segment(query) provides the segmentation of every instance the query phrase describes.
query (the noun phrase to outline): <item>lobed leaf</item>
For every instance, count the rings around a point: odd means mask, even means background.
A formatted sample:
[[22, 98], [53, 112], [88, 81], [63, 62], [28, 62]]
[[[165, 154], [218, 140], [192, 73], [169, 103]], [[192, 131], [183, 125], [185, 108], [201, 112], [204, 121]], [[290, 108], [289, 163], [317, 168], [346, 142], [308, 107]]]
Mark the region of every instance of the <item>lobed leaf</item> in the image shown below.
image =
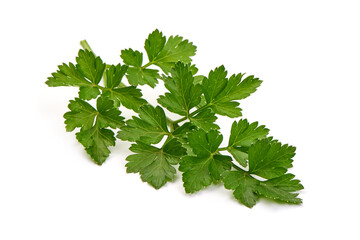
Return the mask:
[[159, 97], [158, 101], [162, 106], [166, 108], [170, 111], [178, 114], [184, 116], [188, 116], [191, 109], [200, 103], [201, 89], [200, 85], [194, 85], [194, 78], [189, 65], [185, 65], [184, 63], [178, 62], [175, 66], [171, 71], [171, 77], [167, 78], [165, 82], [165, 86], [170, 92]]
[[139, 117], [132, 116], [134, 117], [127, 121], [125, 126], [121, 127], [121, 131], [119, 131], [117, 137], [122, 140], [130, 141], [134, 142], [137, 141], [141, 141], [147, 144], [154, 144], [159, 143], [164, 136], [169, 134], [166, 117], [164, 111], [161, 107], [157, 106], [156, 108], [150, 105], [143, 105], [139, 111]]
[[128, 173], [135, 173], [139, 172], [143, 181], [147, 182], [155, 188], [158, 189], [160, 188], [168, 182], [173, 180], [176, 172], [175, 168], [171, 165], [177, 164], [182, 156], [187, 152], [176, 139], [172, 139], [172, 140], [165, 143], [163, 147], [160, 149], [141, 142], [138, 142], [130, 147], [130, 150], [136, 154], [131, 155], [126, 158], [128, 162], [126, 165]]

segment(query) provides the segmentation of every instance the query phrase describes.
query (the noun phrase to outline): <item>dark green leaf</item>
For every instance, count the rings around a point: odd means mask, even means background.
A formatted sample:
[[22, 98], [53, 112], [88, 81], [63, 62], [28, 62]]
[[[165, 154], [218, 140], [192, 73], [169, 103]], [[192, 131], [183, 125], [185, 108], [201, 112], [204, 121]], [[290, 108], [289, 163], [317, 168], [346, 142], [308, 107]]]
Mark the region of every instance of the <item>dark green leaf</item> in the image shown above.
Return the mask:
[[120, 139], [134, 142], [137, 141], [141, 141], [148, 144], [155, 144], [161, 141], [164, 135], [168, 135], [167, 122], [166, 117], [164, 111], [161, 107], [157, 106], [156, 108], [150, 105], [143, 105], [139, 111], [139, 117], [134, 117], [126, 122], [126, 125], [122, 127], [117, 136]]
[[240, 149], [236, 147], [231, 147], [233, 148], [229, 148], [228, 151], [241, 166], [246, 167], [247, 165], [248, 154]]
[[206, 110], [202, 111], [193, 117], [190, 117], [190, 122], [196, 126], [205, 130], [206, 131], [208, 131], [212, 129], [219, 129], [219, 126], [214, 123], [215, 122], [217, 118], [213, 112], [212, 113], [211, 109], [204, 109]]
[[106, 64], [102, 62], [101, 58], [99, 57], [95, 57], [95, 55], [91, 52], [87, 50], [79, 50], [78, 57], [76, 58], [77, 64], [77, 68], [81, 74], [91, 81], [92, 83], [97, 84], [99, 83], [101, 79], [106, 66]]
[[203, 79], [202, 83], [202, 87], [207, 104], [212, 107], [215, 113], [232, 117], [237, 117], [241, 116], [241, 108], [238, 108], [239, 103], [235, 100], [240, 100], [245, 98], [255, 91], [262, 81], [257, 78], [254, 78], [254, 76], [249, 76], [242, 81], [243, 74], [233, 75], [228, 79], [226, 78], [227, 72], [224, 67], [225, 66], [221, 66], [210, 72], [208, 78]]
[[303, 202], [299, 197], [297, 199], [298, 193], [293, 193], [302, 189], [304, 187], [301, 185], [299, 180], [295, 180], [292, 178], [296, 177], [292, 174], [287, 174], [276, 178], [274, 178], [260, 183], [258, 189], [259, 195], [269, 198], [289, 203], [299, 204]]
[[189, 110], [195, 106], [200, 103], [201, 89], [200, 85], [194, 85], [193, 83], [194, 79], [188, 65], [184, 65], [184, 63], [178, 62], [175, 66], [171, 71], [171, 78], [167, 78], [165, 82], [165, 87], [171, 92], [164, 95], [166, 96], [161, 96], [158, 100], [159, 103], [170, 111], [184, 116], [188, 116]]
[[210, 185], [212, 182], [220, 180], [221, 174], [225, 171], [231, 169], [231, 157], [221, 155], [216, 152], [222, 140], [222, 136], [216, 131], [212, 130], [207, 133], [201, 129], [200, 130], [189, 133], [188, 136], [189, 145], [197, 156], [185, 156], [180, 163], [179, 170], [183, 172], [183, 179], [185, 191], [188, 193], [193, 193], [200, 190], [205, 187]]
[[223, 174], [223, 180], [225, 188], [234, 190], [233, 194], [236, 199], [240, 202], [246, 206], [250, 208], [253, 207], [258, 199], [257, 190], [259, 183], [259, 181], [253, 178], [247, 174], [243, 172], [237, 171], [229, 171], [224, 173]]
[[127, 157], [128, 164], [126, 164], [127, 172], [135, 173], [139, 172], [143, 181], [147, 182], [155, 188], [158, 189], [164, 185], [169, 181], [173, 180], [176, 172], [175, 168], [171, 165], [177, 164], [182, 156], [186, 153], [185, 150], [177, 140], [173, 139], [165, 144], [162, 149], [157, 148], [141, 142], [138, 142], [130, 147], [130, 150], [136, 154], [131, 155]]
[[231, 133], [228, 146], [230, 147], [237, 146], [243, 146], [248, 147], [255, 142], [260, 139], [264, 138], [268, 135], [269, 129], [265, 128], [265, 126], [264, 125], [258, 126], [258, 122], [256, 122], [249, 124], [249, 123], [246, 119], [242, 119], [237, 122], [235, 120], [233, 124], [232, 123]]
[[122, 65], [122, 66], [119, 64], [115, 66], [113, 65], [111, 65], [106, 71], [106, 78], [105, 87], [109, 89], [114, 89], [120, 87], [120, 84], [128, 69], [128, 66], [126, 65]]
[[109, 155], [110, 151], [107, 147], [115, 145], [115, 139], [113, 131], [106, 129], [107, 127], [118, 128], [124, 124], [123, 120], [124, 118], [120, 116], [121, 112], [113, 106], [113, 101], [101, 97], [97, 99], [97, 109], [93, 108], [90, 104], [78, 98], [70, 101], [69, 107], [70, 111], [64, 114], [65, 122], [67, 131], [72, 131], [77, 127], [82, 129], [76, 135], [78, 140], [85, 148], [87, 152], [97, 164], [101, 165]]
[[70, 100], [68, 107], [71, 111], [68, 112], [64, 114], [65, 122], [67, 131], [72, 131], [76, 128], [82, 128], [85, 130], [90, 128], [93, 126], [94, 120], [97, 114], [97, 110], [94, 108], [88, 103], [78, 98], [75, 98], [75, 100]]
[[286, 173], [287, 169], [292, 166], [292, 159], [295, 155], [295, 147], [290, 146], [286, 144], [284, 146], [279, 142], [271, 142], [266, 139], [263, 139], [250, 146], [248, 153], [249, 169], [249, 173], [254, 174], [267, 179], [278, 177]]
[[97, 164], [100, 165], [107, 159], [110, 153], [108, 146], [115, 146], [115, 139], [113, 131], [104, 128], [100, 128], [96, 125], [91, 128], [86, 130], [82, 130], [76, 134], [78, 141], [84, 146], [86, 151]]
[[91, 87], [92, 85], [90, 81], [86, 80], [84, 76], [76, 69], [75, 65], [71, 63], [67, 64], [63, 63], [63, 64], [58, 66], [59, 70], [57, 70], [57, 72], [52, 73], [52, 77], [49, 77], [47, 82], [46, 83], [49, 87], [68, 86], [87, 87]]

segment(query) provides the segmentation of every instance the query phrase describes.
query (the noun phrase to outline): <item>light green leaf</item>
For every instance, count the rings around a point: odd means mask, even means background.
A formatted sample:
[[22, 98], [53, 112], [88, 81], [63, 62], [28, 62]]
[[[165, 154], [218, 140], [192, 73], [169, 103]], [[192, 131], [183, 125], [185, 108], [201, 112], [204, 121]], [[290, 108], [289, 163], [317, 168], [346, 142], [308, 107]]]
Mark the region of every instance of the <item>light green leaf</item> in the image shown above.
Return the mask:
[[95, 57], [95, 55], [91, 52], [87, 50], [79, 50], [78, 57], [76, 58], [77, 64], [77, 68], [80, 73], [92, 82], [92, 83], [97, 84], [99, 83], [101, 79], [106, 66], [106, 64], [102, 62], [102, 61], [100, 57]]
[[149, 35], [145, 42], [145, 49], [147, 53], [149, 61], [152, 62], [156, 56], [160, 53], [164, 46], [166, 41], [166, 37], [161, 34], [163, 33], [156, 29], [155, 31], [154, 31], [150, 34]]
[[196, 50], [196, 46], [192, 43], [187, 40], [183, 40], [183, 38], [179, 36], [170, 36], [163, 48], [160, 52], [152, 61], [156, 65], [160, 67], [166, 74], [171, 71], [171, 69], [176, 62], [180, 61], [186, 64], [191, 62], [191, 57], [195, 55]]
[[95, 98], [100, 94], [100, 90], [96, 87], [80, 87], [79, 92], [79, 97], [82, 99], [86, 100], [90, 100]]
[[121, 55], [120, 55], [126, 65], [129, 65], [140, 68], [142, 66], [143, 58], [143, 54], [136, 50], [135, 52], [133, 49], [129, 48], [121, 51]]

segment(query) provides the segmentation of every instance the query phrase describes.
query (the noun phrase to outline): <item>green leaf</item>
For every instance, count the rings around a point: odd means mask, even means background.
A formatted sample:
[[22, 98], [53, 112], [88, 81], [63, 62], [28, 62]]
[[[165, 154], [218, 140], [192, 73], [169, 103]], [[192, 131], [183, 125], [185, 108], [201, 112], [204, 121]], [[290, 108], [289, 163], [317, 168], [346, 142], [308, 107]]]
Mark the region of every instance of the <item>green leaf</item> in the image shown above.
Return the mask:
[[155, 188], [158, 189], [164, 185], [169, 181], [172, 181], [176, 172], [175, 168], [171, 165], [177, 164], [182, 156], [187, 152], [176, 139], [173, 139], [168, 142], [160, 149], [141, 142], [138, 142], [130, 147], [130, 150], [136, 154], [131, 155], [126, 158], [128, 162], [126, 165], [128, 173], [135, 173], [139, 172], [143, 181], [147, 182]]
[[221, 155], [216, 152], [222, 140], [222, 136], [216, 131], [212, 130], [207, 133], [201, 129], [190, 133], [189, 132], [188, 137], [189, 144], [196, 156], [185, 156], [180, 163], [179, 170], [183, 172], [183, 179], [185, 191], [188, 193], [193, 193], [200, 190], [205, 187], [209, 186], [213, 182], [219, 181], [221, 178], [221, 174], [227, 170], [231, 170], [231, 163], [232, 159], [230, 157]]
[[207, 157], [216, 152], [223, 139], [223, 136], [219, 134], [219, 132], [215, 130], [210, 130], [212, 131], [206, 132], [200, 128], [199, 130], [191, 132], [188, 134], [188, 138], [189, 144], [193, 149], [194, 153], [199, 157]]
[[96, 87], [80, 87], [79, 92], [79, 97], [82, 99], [86, 100], [90, 100], [95, 98], [100, 94], [100, 90]]
[[90, 105], [90, 104], [78, 98], [75, 98], [75, 100], [70, 100], [68, 107], [71, 111], [68, 112], [64, 114], [65, 122], [67, 131], [72, 131], [76, 128], [82, 128], [85, 130], [90, 128], [93, 126], [94, 120], [97, 114], [97, 110]]
[[113, 65], [111, 65], [106, 71], [106, 78], [105, 87], [111, 89], [115, 89], [120, 87], [120, 84], [128, 69], [128, 66], [126, 65], [121, 65], [119, 64], [115, 66]]
[[241, 108], [239, 108], [239, 103], [235, 100], [240, 100], [245, 98], [255, 91], [262, 81], [257, 78], [254, 78], [254, 76], [249, 76], [242, 80], [244, 74], [232, 75], [229, 80], [226, 78], [227, 72], [224, 67], [225, 66], [221, 66], [210, 72], [208, 77], [203, 79], [202, 84], [202, 88], [207, 104], [212, 107], [213, 111], [218, 114], [227, 116], [232, 117], [237, 117], [241, 116]]
[[84, 146], [86, 151], [97, 164], [100, 165], [107, 159], [110, 153], [108, 146], [115, 146], [115, 139], [113, 131], [104, 128], [100, 128], [96, 125], [91, 128], [86, 130], [82, 130], [76, 134], [78, 141]]
[[103, 94], [101, 95], [114, 101], [115, 106], [118, 107], [120, 106], [120, 103], [127, 108], [130, 109], [135, 110], [133, 111], [138, 112], [140, 107], [141, 106], [147, 103], [147, 101], [140, 97], [142, 96], [141, 90], [133, 86], [129, 86], [131, 87], [125, 87], [112, 89], [105, 89]]
[[190, 117], [190, 122], [196, 126], [205, 130], [206, 131], [208, 131], [212, 129], [219, 129], [219, 126], [214, 123], [215, 122], [217, 118], [213, 112], [212, 113], [211, 109], [204, 109], [206, 110], [202, 111], [193, 117]]
[[152, 87], [155, 87], [158, 82], [158, 78], [160, 77], [158, 73], [158, 70], [142, 68], [138, 67], [129, 67], [127, 74], [127, 78], [130, 84], [134, 86], [147, 84]]
[[288, 145], [287, 144], [283, 145], [279, 142], [275, 141], [270, 142], [269, 140], [263, 139], [250, 146], [248, 153], [249, 169], [249, 173], [254, 174], [267, 179], [278, 177], [282, 175], [286, 172], [288, 168], [292, 167], [292, 157], [294, 157], [296, 148]]
[[238, 163], [244, 167], [248, 166], [247, 165], [247, 161], [248, 157], [247, 151], [244, 151], [244, 147], [250, 147], [254, 143], [260, 139], [266, 138], [269, 131], [265, 126], [258, 126], [258, 121], [250, 124], [246, 119], [242, 119], [237, 122], [235, 120], [232, 125], [228, 148], [229, 153], [233, 156]]
[[187, 134], [193, 130], [197, 129], [196, 128], [196, 126], [195, 126], [189, 122], [187, 122], [185, 123], [179, 127], [175, 129], [172, 133], [173, 136], [182, 139], [187, 139]]
[[241, 166], [246, 167], [247, 165], [248, 154], [241, 149], [236, 147], [231, 147], [233, 148], [228, 149], [228, 151]]
[[170, 111], [176, 113], [180, 115], [187, 116], [189, 115], [189, 110], [191, 109], [200, 103], [201, 89], [200, 85], [193, 85], [194, 79], [191, 70], [189, 69], [189, 65], [185, 65], [184, 63], [178, 62], [175, 66], [171, 71], [171, 78], [167, 78], [165, 82], [165, 87], [171, 92], [159, 97], [158, 102]]
[[56, 71], [58, 72], [51, 73], [52, 77], [49, 77], [47, 82], [45, 83], [50, 87], [67, 86], [86, 87], [91, 87], [92, 85], [90, 81], [86, 80], [84, 76], [78, 71], [74, 64], [70, 63], [68, 65], [64, 63], [63, 64], [58, 66], [59, 70]]
[[302, 189], [304, 187], [301, 185], [299, 180], [295, 180], [292, 178], [296, 177], [292, 174], [285, 174], [285, 175], [265, 181], [260, 183], [258, 187], [258, 194], [265, 197], [288, 203], [300, 204], [302, 201], [299, 197], [297, 199], [298, 193], [293, 193]]
[[196, 46], [192, 43], [187, 40], [183, 40], [183, 38], [179, 36], [170, 36], [166, 43], [158, 55], [153, 58], [152, 62], [156, 65], [160, 67], [166, 74], [170, 71], [174, 64], [180, 61], [186, 64], [191, 62], [191, 57], [195, 55], [196, 50]]
[[76, 66], [72, 63], [60, 65], [58, 72], [52, 73], [52, 77], [49, 77], [46, 83], [49, 87], [66, 86], [75, 86], [80, 87], [79, 93], [79, 97], [82, 99], [89, 100], [97, 97], [100, 93], [99, 89], [93, 84], [97, 85], [100, 81], [104, 72], [106, 64], [101, 61], [100, 57], [95, 57], [95, 55], [87, 50], [79, 50], [78, 57], [76, 58], [77, 64]]
[[99, 57], [95, 57], [95, 55], [91, 52], [87, 50], [79, 50], [78, 57], [76, 58], [77, 64], [77, 68], [81, 74], [91, 81], [92, 83], [97, 84], [99, 83], [101, 79], [106, 66], [106, 64], [102, 62], [101, 58]]
[[226, 71], [224, 66], [219, 66], [221, 67], [216, 68], [209, 73], [208, 78], [203, 79], [202, 87], [207, 104], [208, 103], [210, 103], [215, 100], [218, 95], [222, 92], [227, 84], [228, 81], [226, 77], [227, 75], [227, 71]]
[[258, 198], [257, 190], [259, 183], [259, 181], [253, 178], [246, 173], [238, 171], [230, 171], [223, 173], [223, 180], [225, 188], [234, 190], [233, 194], [236, 199], [241, 203], [250, 208], [251, 208], [255, 205]]
[[233, 194], [240, 202], [248, 207], [253, 207], [260, 196], [288, 203], [299, 204], [302, 202], [298, 197], [297, 199], [298, 193], [293, 193], [304, 188], [301, 184], [299, 180], [293, 180], [294, 176], [293, 174], [287, 174], [270, 180], [264, 181], [260, 181], [252, 177], [247, 173], [240, 171], [228, 171], [222, 174], [225, 188], [235, 190]]
[[131, 66], [127, 70], [127, 78], [130, 84], [134, 86], [147, 84], [152, 87], [156, 87], [155, 86], [158, 82], [157, 78], [159, 78], [158, 70], [153, 69], [149, 69], [142, 67], [143, 58], [143, 54], [141, 52], [132, 50], [133, 49], [126, 49], [121, 51], [121, 58], [123, 59], [124, 63]]
[[264, 138], [268, 135], [269, 129], [265, 128], [265, 126], [264, 125], [258, 126], [258, 122], [256, 122], [249, 124], [250, 123], [246, 120], [248, 119], [243, 119], [238, 121], [239, 122], [234, 121], [232, 125], [230, 137], [228, 147], [239, 146], [249, 147], [258, 140]]
[[169, 135], [169, 132], [167, 128], [167, 122], [166, 117], [164, 111], [161, 107], [157, 106], [156, 108], [150, 105], [143, 105], [139, 111], [139, 117], [134, 117], [126, 122], [125, 126], [121, 127], [121, 131], [119, 131], [117, 137], [122, 140], [132, 141], [133, 142], [137, 141], [141, 141], [147, 144], [155, 144], [161, 141], [164, 135]]
[[127, 72], [127, 78], [130, 84], [134, 86], [147, 84], [152, 87], [155, 87], [160, 77], [158, 70], [147, 68], [153, 64], [159, 66], [167, 75], [174, 66], [176, 62], [181, 61], [185, 63], [190, 63], [191, 59], [190, 57], [195, 55], [196, 47], [191, 43], [178, 36], [171, 36], [166, 42], [166, 37], [157, 29], [148, 36], [145, 42], [145, 48], [150, 62], [142, 66], [143, 60], [143, 55], [141, 52], [130, 49], [121, 50], [121, 58], [123, 59], [124, 63], [131, 66]]
[[130, 65], [135, 67], [139, 67], [139, 69], [142, 65], [143, 59], [143, 54], [137, 50], [135, 51], [130, 48], [121, 51], [121, 55], [120, 55], [123, 60], [123, 61], [126, 65]]
[[164, 46], [166, 41], [166, 37], [161, 34], [163, 33], [158, 31], [157, 29], [150, 34], [149, 35], [145, 42], [145, 49], [147, 53], [149, 61], [153, 61], [156, 56], [160, 53]]
[[114, 104], [112, 100], [106, 99], [100, 97], [100, 98], [97, 99], [97, 123], [99, 127], [100, 128], [104, 128], [109, 127], [114, 129], [119, 128], [124, 125], [124, 118], [120, 116], [121, 113], [119, 109], [114, 107]]
[[87, 152], [97, 164], [101, 165], [110, 154], [108, 147], [115, 145], [115, 139], [113, 131], [106, 129], [107, 127], [118, 128], [124, 124], [123, 120], [124, 118], [120, 116], [121, 112], [113, 106], [113, 101], [101, 97], [97, 99], [97, 109], [93, 108], [90, 104], [78, 98], [70, 101], [69, 107], [70, 111], [64, 114], [65, 122], [67, 131], [72, 131], [76, 128], [82, 128], [76, 135], [78, 140], [85, 148]]
[[140, 106], [148, 102], [141, 98], [142, 94], [140, 90], [133, 86], [127, 87], [121, 87], [121, 81], [127, 70], [129, 66], [123, 65], [122, 67], [119, 63], [117, 66], [111, 66], [106, 72], [106, 81], [102, 96], [107, 98], [113, 100], [116, 107], [120, 107], [120, 104], [124, 105], [127, 109], [132, 109], [137, 112], [138, 112]]

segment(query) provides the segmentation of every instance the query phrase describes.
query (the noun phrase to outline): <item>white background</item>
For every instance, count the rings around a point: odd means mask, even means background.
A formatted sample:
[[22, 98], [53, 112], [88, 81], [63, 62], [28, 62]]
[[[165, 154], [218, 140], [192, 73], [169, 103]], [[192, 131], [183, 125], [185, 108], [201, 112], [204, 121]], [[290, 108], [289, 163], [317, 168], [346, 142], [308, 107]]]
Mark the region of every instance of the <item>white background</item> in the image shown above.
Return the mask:
[[[288, 239], [359, 239], [359, 152], [360, 54], [359, 1], [288, 1], [108, 1], [14, 1], [0, 2], [1, 131], [0, 180], [0, 239], [8, 240], [17, 239], [77, 239]], [[65, 132], [62, 115], [67, 111], [68, 100], [76, 96], [77, 90], [73, 88], [48, 88], [44, 83], [61, 62], [74, 61], [81, 39], [87, 39], [94, 51], [108, 63], [120, 62], [120, 50], [129, 47], [143, 51], [144, 38], [157, 27], [167, 36], [179, 34], [192, 41], [198, 48], [194, 60], [203, 75], [223, 63], [231, 75], [242, 71], [265, 80], [257, 92], [241, 103], [243, 115], [251, 121], [258, 121], [271, 129], [270, 134], [281, 141], [298, 147], [292, 172], [301, 180], [305, 188], [300, 195], [304, 202], [301, 206], [281, 205], [262, 199], [252, 210], [238, 204], [229, 191], [220, 186], [213, 186], [194, 195], [185, 195], [180, 178], [157, 191], [141, 181], [137, 174], [126, 174], [125, 161], [130, 144], [118, 142], [107, 162], [100, 167], [92, 163], [72, 133]], [[227, 140], [232, 119], [222, 118], [218, 122], [222, 127], [223, 136]], [[144, 87], [144, 94], [155, 102], [153, 90]], [[160, 86], [155, 93], [163, 91]]]

